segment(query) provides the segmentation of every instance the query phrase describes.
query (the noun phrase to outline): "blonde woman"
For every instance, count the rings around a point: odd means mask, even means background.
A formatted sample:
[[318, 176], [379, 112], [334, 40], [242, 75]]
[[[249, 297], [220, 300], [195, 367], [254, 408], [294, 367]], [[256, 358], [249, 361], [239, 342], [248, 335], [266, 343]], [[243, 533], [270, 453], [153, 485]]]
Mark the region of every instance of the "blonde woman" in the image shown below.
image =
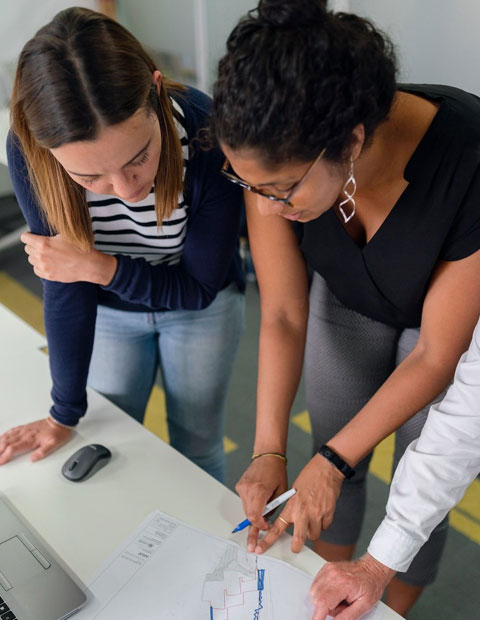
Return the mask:
[[32, 461], [43, 457], [69, 439], [73, 428], [87, 411], [86, 382], [141, 422], [158, 367], [161, 371], [166, 397], [171, 444], [218, 479], [223, 480], [225, 468], [222, 439], [224, 401], [243, 322], [243, 276], [237, 248], [242, 194], [220, 175], [222, 158], [218, 150], [206, 152], [195, 147], [195, 134], [207, 123], [210, 101], [204, 94], [165, 80], [140, 44], [125, 28], [105, 16], [83, 8], [70, 8], [58, 14], [27, 43], [20, 56], [11, 106], [12, 124], [8, 147], [9, 167], [17, 198], [31, 230], [23, 236], [29, 260], [44, 286], [45, 317], [53, 385], [53, 405], [47, 418], [5, 432], [0, 439], [0, 465], [21, 452], [33, 450]]

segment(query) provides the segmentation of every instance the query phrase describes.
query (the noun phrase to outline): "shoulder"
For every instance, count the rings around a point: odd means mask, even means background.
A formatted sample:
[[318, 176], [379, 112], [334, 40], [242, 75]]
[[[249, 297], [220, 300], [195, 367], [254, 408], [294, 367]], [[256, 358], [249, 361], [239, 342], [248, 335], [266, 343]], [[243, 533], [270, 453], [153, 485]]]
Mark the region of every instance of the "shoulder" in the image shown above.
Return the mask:
[[[187, 133], [189, 148], [189, 159], [187, 163], [187, 178], [186, 185], [188, 189], [198, 189], [206, 184], [225, 185], [225, 181], [219, 173], [222, 164], [224, 160], [224, 156], [218, 147], [204, 143], [203, 130], [208, 127], [212, 101], [210, 97], [194, 87], [189, 86], [183, 91], [172, 93], [176, 105], [180, 107], [183, 115], [182, 123]], [[229, 192], [231, 183], [227, 185]]]
[[474, 94], [453, 86], [433, 84], [399, 84], [399, 90], [419, 95], [439, 103], [442, 111], [441, 119], [445, 130], [458, 136], [459, 133], [465, 136], [465, 146], [469, 145], [476, 146], [480, 145], [480, 98]]
[[212, 105], [212, 101], [210, 97], [204, 93], [193, 87], [187, 86], [185, 91], [177, 91], [172, 93], [172, 97], [181, 109], [185, 120], [185, 124], [188, 135], [190, 139], [194, 138], [199, 130], [207, 125]]

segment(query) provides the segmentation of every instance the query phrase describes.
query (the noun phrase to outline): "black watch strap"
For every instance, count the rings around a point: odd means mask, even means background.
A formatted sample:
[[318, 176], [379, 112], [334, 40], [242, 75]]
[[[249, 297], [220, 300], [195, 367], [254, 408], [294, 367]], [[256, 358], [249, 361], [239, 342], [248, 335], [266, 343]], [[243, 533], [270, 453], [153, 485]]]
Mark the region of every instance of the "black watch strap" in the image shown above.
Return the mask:
[[330, 448], [326, 445], [322, 445], [319, 451], [319, 455], [320, 454], [329, 461], [348, 479], [352, 478], [355, 474], [355, 470], [348, 465], [343, 459]]

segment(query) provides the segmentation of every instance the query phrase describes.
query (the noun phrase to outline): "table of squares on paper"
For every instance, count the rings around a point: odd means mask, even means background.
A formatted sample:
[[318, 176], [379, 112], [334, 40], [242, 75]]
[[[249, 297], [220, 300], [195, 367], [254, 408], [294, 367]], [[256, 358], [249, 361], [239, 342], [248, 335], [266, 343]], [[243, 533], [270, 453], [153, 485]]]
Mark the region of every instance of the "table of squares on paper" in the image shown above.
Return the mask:
[[[79, 620], [117, 620], [121, 618], [140, 618], [146, 620], [232, 620], [311, 620], [313, 609], [309, 593], [312, 577], [302, 571], [280, 560], [248, 553], [236, 543], [207, 534], [159, 511], [154, 511], [111, 556], [88, 584], [93, 598], [75, 617]], [[382, 620], [383, 610], [377, 605], [363, 620]]]

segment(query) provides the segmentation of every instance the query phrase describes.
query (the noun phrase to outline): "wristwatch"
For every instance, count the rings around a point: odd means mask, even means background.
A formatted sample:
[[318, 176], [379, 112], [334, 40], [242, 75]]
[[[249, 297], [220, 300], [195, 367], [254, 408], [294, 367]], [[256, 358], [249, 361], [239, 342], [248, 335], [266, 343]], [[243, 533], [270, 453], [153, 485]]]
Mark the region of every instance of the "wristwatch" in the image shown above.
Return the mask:
[[344, 460], [329, 447], [325, 445], [322, 445], [319, 451], [319, 455], [320, 454], [329, 461], [348, 479], [352, 478], [355, 474], [355, 470], [348, 465]]

